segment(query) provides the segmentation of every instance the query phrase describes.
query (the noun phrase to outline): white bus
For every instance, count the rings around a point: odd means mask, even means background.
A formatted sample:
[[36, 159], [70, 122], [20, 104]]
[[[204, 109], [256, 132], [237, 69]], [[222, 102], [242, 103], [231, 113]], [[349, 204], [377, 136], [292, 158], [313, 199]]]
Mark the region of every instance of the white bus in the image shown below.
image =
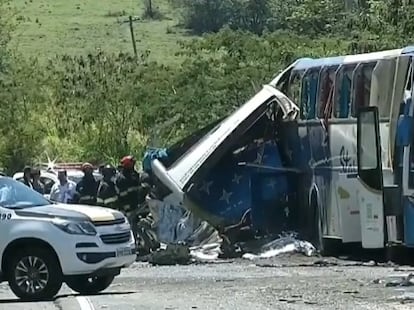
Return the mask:
[[[413, 47], [365, 54], [313, 59], [306, 58], [297, 60], [236, 111], [211, 128], [207, 128], [170, 149], [169, 159], [151, 159], [151, 171], [164, 187], [163, 195], [157, 198], [171, 204], [176, 204], [193, 211], [217, 227], [235, 223], [247, 210], [251, 210], [253, 226], [264, 231], [280, 229], [280, 218], [288, 218], [288, 228], [296, 229], [310, 237], [321, 252], [329, 252], [330, 240], [345, 243], [362, 243], [363, 248], [380, 249], [391, 243], [403, 243], [408, 246], [414, 246], [414, 208], [409, 197], [414, 191], [409, 163], [411, 156], [408, 130], [413, 109], [407, 99], [411, 97]], [[370, 170], [358, 163], [379, 160], [380, 164]], [[247, 154], [252, 149], [255, 156]]]
[[[304, 220], [308, 222], [319, 249], [329, 253], [330, 241], [336, 240], [345, 243], [361, 242], [363, 248], [379, 249], [392, 242], [401, 242], [414, 246], [404, 235], [409, 219], [403, 211], [402, 194], [399, 190], [403, 187], [401, 176], [402, 157], [401, 148], [396, 147], [397, 126], [403, 112], [402, 103], [411, 96], [412, 64], [411, 58], [414, 52], [414, 46], [405, 48], [372, 53], [316, 59], [299, 59], [274, 80], [271, 84], [278, 88], [300, 106], [299, 118], [292, 124], [286, 123], [282, 134], [284, 147], [293, 150], [292, 165], [299, 168], [305, 173], [298, 186], [299, 192], [303, 192], [302, 198], [299, 202], [306, 215]], [[364, 151], [363, 155], [377, 158], [375, 141], [379, 143], [379, 154], [381, 171], [375, 174], [376, 180], [366, 181], [358, 169], [358, 151]], [[370, 124], [357, 124], [358, 111], [364, 111], [360, 119], [370, 118]], [[363, 145], [357, 146], [357, 136], [362, 137]], [[370, 141], [366, 140], [366, 134], [371, 134]], [[378, 139], [372, 133], [378, 133]], [[374, 127], [377, 120], [378, 128]]]

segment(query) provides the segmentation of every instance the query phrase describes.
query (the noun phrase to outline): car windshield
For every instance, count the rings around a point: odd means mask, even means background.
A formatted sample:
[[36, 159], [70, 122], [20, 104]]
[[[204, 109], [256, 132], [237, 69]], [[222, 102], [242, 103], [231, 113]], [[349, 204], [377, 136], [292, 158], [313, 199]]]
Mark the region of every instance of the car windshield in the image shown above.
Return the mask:
[[4, 177], [0, 177], [0, 206], [7, 208], [14, 209], [20, 209], [41, 206], [50, 205], [51, 203], [40, 194], [32, 189], [21, 182], [8, 178]]

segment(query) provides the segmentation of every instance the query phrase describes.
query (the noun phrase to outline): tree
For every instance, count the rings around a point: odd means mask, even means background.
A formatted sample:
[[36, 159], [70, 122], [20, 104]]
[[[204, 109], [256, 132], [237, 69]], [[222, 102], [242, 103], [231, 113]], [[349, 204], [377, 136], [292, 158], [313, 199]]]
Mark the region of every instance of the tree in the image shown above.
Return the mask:
[[271, 20], [272, 14], [271, 5], [269, 0], [238, 0], [233, 2], [233, 10], [232, 17], [229, 23], [233, 29], [239, 29], [243, 30], [250, 31], [256, 34], [262, 34], [266, 27], [267, 27], [271, 24]]
[[199, 34], [211, 32], [218, 32], [221, 28], [229, 23], [233, 15], [233, 2], [230, 0], [181, 0], [181, 4], [184, 9], [183, 12], [183, 20], [185, 27], [192, 30], [195, 34]]

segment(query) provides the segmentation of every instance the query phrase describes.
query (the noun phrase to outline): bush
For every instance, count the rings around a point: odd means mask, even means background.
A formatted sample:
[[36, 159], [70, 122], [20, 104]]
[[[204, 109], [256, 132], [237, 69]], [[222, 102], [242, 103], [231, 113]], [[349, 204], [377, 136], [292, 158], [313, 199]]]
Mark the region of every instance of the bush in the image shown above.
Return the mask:
[[[345, 11], [343, 1], [335, 0], [318, 1], [314, 0], [236, 0], [181, 0], [185, 25], [197, 33], [211, 32], [199, 39], [181, 44], [184, 63], [171, 67], [148, 61], [148, 53], [136, 58], [128, 54], [109, 54], [101, 52], [79, 56], [59, 56], [42, 65], [34, 59], [26, 60], [20, 55], [10, 53], [7, 48], [11, 29], [9, 13], [4, 6], [0, 6], [0, 164], [12, 172], [21, 169], [25, 164], [57, 157], [58, 160], [79, 161], [113, 162], [123, 155], [131, 153], [139, 157], [147, 145], [158, 146], [172, 144], [192, 132], [222, 117], [244, 102], [281, 69], [301, 56], [317, 57], [365, 52], [400, 47], [410, 42], [408, 33], [412, 28], [413, 5], [396, 6], [394, 1], [369, 1], [365, 6]], [[398, 15], [399, 25], [390, 11]]]

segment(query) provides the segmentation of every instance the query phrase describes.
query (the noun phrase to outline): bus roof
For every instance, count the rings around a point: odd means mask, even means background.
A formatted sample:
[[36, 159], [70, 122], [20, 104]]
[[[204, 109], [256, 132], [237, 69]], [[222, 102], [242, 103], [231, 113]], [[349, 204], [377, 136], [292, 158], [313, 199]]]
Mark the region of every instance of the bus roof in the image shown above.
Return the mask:
[[378, 59], [382, 59], [388, 57], [410, 54], [414, 53], [414, 45], [399, 49], [389, 50], [377, 52], [360, 54], [352, 55], [338, 56], [322, 58], [302, 58], [297, 60], [292, 69], [295, 71], [299, 71], [304, 70], [311, 68], [326, 66], [334, 66], [344, 64], [348, 64], [360, 62], [370, 61]]

